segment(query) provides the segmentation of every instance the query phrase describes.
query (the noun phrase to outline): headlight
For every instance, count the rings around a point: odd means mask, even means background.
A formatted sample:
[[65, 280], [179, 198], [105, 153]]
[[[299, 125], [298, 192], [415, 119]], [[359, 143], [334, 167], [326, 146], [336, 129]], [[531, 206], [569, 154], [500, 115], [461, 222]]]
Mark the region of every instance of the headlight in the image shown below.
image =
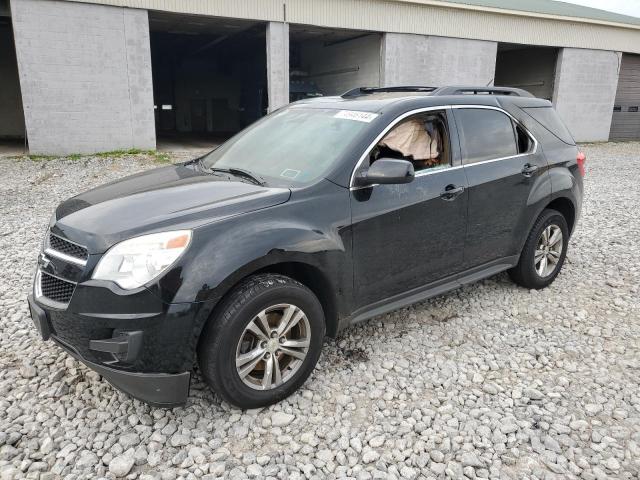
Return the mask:
[[189, 245], [191, 238], [191, 230], [165, 232], [141, 236], [126, 240], [114, 246], [102, 257], [94, 271], [92, 279], [111, 280], [124, 289], [132, 289], [142, 286], [160, 275], [182, 255]]

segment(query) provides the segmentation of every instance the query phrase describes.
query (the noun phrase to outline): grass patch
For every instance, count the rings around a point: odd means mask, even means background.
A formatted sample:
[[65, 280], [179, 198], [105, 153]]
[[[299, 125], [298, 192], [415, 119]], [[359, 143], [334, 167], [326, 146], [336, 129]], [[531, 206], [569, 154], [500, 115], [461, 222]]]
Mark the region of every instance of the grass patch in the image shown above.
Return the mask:
[[14, 157], [17, 158], [25, 158], [25, 157], [33, 161], [45, 161], [52, 160], [58, 158], [62, 158], [58, 156], [48, 155], [26, 155], [24, 156]]
[[171, 158], [169, 154], [165, 152], [161, 152], [156, 151], [151, 153], [154, 157], [154, 161], [157, 163], [165, 164], [166, 163], [171, 163]]
[[154, 150], [127, 149], [129, 150], [119, 150], [107, 152], [101, 152], [93, 155], [100, 158], [119, 158], [132, 155], [144, 155], [152, 157], [154, 162], [163, 164], [167, 163], [171, 163], [171, 156], [165, 152], [161, 152]]
[[92, 154], [78, 154], [78, 153], [66, 155], [46, 155], [38, 154], [7, 157], [14, 160], [27, 159], [38, 162], [41, 161], [47, 161], [56, 159], [77, 161], [83, 158], [88, 158], [92, 157], [101, 158], [121, 158], [134, 155], [143, 155], [151, 157], [155, 163], [164, 164], [171, 163], [171, 156], [166, 152], [161, 152], [153, 150], [129, 149], [124, 150], [117, 150], [105, 152], [100, 152]]
[[117, 158], [126, 156], [130, 155], [153, 154], [154, 151], [147, 150], [149, 151], [137, 149], [128, 149], [126, 150], [117, 150], [105, 152], [101, 152], [93, 154], [93, 156], [104, 158], [106, 157], [111, 158]]

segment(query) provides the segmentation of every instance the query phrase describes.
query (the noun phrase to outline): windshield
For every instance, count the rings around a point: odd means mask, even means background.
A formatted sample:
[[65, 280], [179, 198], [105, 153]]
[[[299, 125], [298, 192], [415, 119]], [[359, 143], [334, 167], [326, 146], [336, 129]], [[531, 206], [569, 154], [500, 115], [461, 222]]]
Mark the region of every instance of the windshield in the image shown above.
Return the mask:
[[235, 136], [200, 160], [206, 169], [241, 169], [263, 178], [269, 183], [292, 185], [309, 183], [319, 178], [333, 166], [367, 124], [378, 116], [374, 113], [329, 109], [290, 107], [266, 117]]

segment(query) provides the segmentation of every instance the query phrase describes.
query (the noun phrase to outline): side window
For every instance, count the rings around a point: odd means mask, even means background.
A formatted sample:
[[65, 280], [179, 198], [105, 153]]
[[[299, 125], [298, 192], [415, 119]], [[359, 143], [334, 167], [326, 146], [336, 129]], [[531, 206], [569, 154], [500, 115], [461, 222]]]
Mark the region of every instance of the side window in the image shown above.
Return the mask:
[[487, 109], [464, 108], [456, 111], [456, 118], [459, 132], [463, 158], [465, 164], [469, 164], [516, 155], [518, 151], [512, 121], [507, 115], [497, 110]]
[[534, 144], [531, 138], [521, 126], [516, 124], [515, 126], [517, 139], [518, 149], [518, 153], [521, 154], [530, 153], [533, 149]]
[[370, 164], [381, 158], [392, 158], [408, 160], [412, 162], [416, 171], [439, 168], [445, 168], [450, 166], [450, 143], [447, 123], [446, 112], [430, 111], [408, 117], [397, 124], [380, 140], [370, 153]]

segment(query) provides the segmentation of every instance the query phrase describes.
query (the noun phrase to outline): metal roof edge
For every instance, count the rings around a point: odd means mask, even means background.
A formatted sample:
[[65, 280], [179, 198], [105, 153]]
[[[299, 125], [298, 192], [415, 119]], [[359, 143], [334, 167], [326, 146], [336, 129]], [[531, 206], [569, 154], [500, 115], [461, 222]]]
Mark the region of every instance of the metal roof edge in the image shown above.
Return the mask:
[[627, 29], [640, 30], [640, 24], [624, 23], [610, 21], [585, 17], [569, 16], [546, 13], [495, 7], [475, 5], [463, 3], [455, 3], [444, 0], [390, 0], [394, 2], [421, 5], [426, 5], [445, 8], [483, 12], [489, 12], [498, 14], [518, 16], [524, 17], [539, 18], [562, 21], [595, 24]]

